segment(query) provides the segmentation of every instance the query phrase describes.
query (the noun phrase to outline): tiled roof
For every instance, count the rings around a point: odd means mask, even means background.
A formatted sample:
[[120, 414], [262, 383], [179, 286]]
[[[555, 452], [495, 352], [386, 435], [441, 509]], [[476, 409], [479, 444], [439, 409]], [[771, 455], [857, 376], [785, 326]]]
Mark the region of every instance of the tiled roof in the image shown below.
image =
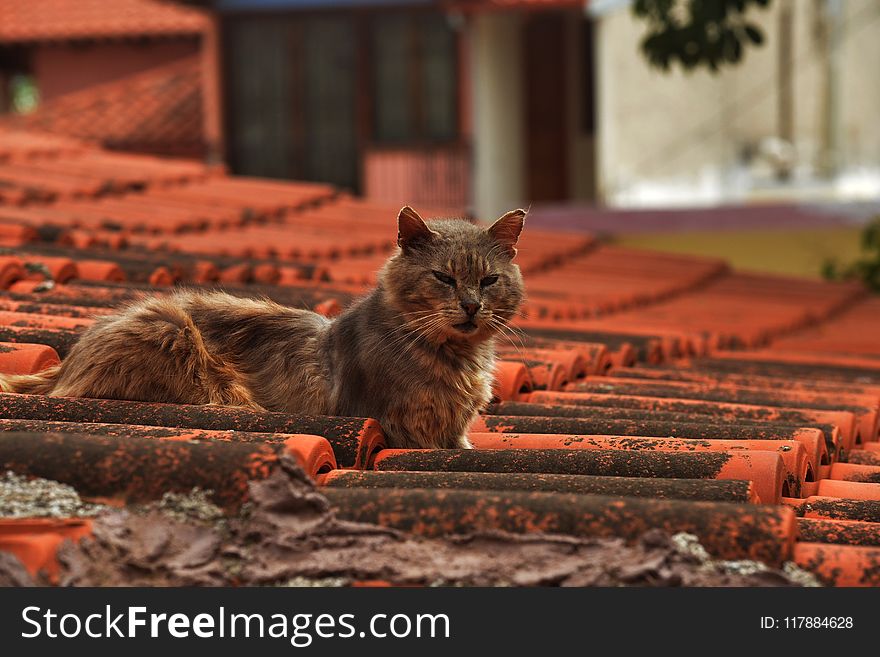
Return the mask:
[[82, 152], [87, 147], [79, 140], [46, 134], [14, 130], [0, 126], [0, 162], [4, 163], [13, 160], [20, 161], [37, 157], [52, 156]]
[[75, 0], [0, 0], [0, 43], [124, 38], [129, 37], [198, 35], [206, 28], [207, 20], [203, 12], [174, 3], [158, 0]]
[[[1, 578], [82, 584], [151, 583], [270, 584], [298, 577], [343, 576], [342, 583], [634, 583], [641, 584], [700, 583], [676, 548], [694, 534], [714, 558], [759, 560], [775, 575], [736, 583], [765, 584], [789, 578], [791, 561], [826, 585], [880, 585], [880, 428], [880, 350], [875, 339], [880, 303], [857, 286], [735, 272], [718, 261], [624, 249], [584, 236], [526, 229], [518, 255], [530, 293], [517, 344], [500, 344], [494, 401], [469, 429], [474, 450], [386, 450], [381, 427], [370, 418], [303, 417], [226, 408], [0, 394], [0, 469], [36, 479], [29, 485], [11, 475], [0, 484], [16, 491], [17, 507], [0, 495], [0, 548], [18, 556], [25, 568]], [[332, 316], [373, 283], [374, 273], [393, 248], [393, 208], [341, 196], [327, 186], [225, 176], [188, 162], [107, 153], [67, 140], [0, 132], [0, 154], [15, 165], [0, 168], [0, 373], [35, 373], [65, 356], [81, 330], [119, 303], [166, 292], [169, 285], [223, 286], [237, 294], [265, 296]], [[152, 515], [122, 513], [85, 504], [154, 505]], [[608, 565], [598, 575], [584, 564], [599, 549]], [[219, 520], [247, 527], [238, 534], [214, 528]], [[290, 463], [297, 462], [318, 486], [298, 478]], [[250, 543], [232, 545], [230, 535], [248, 535]], [[453, 536], [486, 535], [481, 541], [460, 542]], [[27, 504], [27, 485], [42, 491]], [[506, 537], [528, 533], [529, 543]], [[368, 523], [356, 531], [344, 521]], [[400, 533], [370, 530], [379, 524]], [[237, 514], [246, 501], [252, 513]]]
[[182, 60], [117, 80], [87, 88], [58, 97], [39, 107], [35, 112], [24, 115], [10, 115], [0, 119], [0, 125], [91, 140], [111, 149], [192, 157], [200, 157], [204, 152], [201, 68], [197, 57]]

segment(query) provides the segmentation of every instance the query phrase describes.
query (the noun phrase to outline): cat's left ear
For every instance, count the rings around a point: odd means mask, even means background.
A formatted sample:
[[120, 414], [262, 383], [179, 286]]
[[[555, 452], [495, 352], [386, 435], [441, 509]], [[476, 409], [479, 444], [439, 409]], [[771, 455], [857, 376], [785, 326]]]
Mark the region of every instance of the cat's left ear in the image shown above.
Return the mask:
[[487, 231], [492, 238], [505, 249], [505, 253], [512, 258], [516, 255], [517, 251], [515, 247], [523, 228], [526, 215], [526, 211], [522, 209], [516, 209], [505, 214], [496, 221]]
[[401, 248], [406, 249], [431, 240], [437, 233], [431, 230], [417, 212], [409, 206], [404, 206], [400, 211], [398, 215], [398, 234], [397, 243]]

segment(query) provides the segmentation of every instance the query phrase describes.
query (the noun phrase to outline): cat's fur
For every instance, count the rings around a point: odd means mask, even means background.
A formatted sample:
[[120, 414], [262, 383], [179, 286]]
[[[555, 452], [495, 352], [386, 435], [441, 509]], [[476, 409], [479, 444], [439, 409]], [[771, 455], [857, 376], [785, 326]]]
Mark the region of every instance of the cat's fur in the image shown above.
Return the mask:
[[521, 209], [508, 213], [487, 230], [458, 219], [424, 221], [408, 206], [398, 214], [398, 252], [383, 266], [377, 288], [333, 321], [312, 312], [284, 307], [270, 301], [237, 298], [224, 293], [186, 291], [138, 302], [116, 315], [101, 318], [83, 334], [62, 364], [36, 375], [0, 377], [0, 388], [9, 391], [65, 396], [199, 404], [220, 404], [293, 413], [375, 417], [385, 429], [390, 446], [422, 448], [467, 447], [466, 431], [477, 411], [490, 401], [494, 364], [494, 340], [517, 311], [525, 293], [519, 268], [511, 262], [526, 214]]

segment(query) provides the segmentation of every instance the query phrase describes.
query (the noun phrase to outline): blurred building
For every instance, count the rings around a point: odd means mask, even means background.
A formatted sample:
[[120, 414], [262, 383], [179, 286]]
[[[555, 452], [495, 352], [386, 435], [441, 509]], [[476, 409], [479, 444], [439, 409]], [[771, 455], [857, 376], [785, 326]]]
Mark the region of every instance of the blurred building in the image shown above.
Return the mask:
[[[227, 162], [235, 173], [328, 182], [378, 200], [467, 209], [487, 218], [512, 206], [533, 203], [575, 209], [584, 205], [645, 206], [789, 200], [868, 199], [880, 197], [880, 87], [874, 68], [880, 59], [880, 3], [876, 0], [772, 0], [769, 10], [754, 10], [748, 17], [764, 31], [765, 45], [748, 49], [743, 62], [718, 73], [653, 70], [638, 48], [646, 27], [632, 15], [630, 0], [82, 0], [0, 0], [0, 110], [11, 108], [15, 80], [28, 80], [39, 97], [36, 110], [13, 121], [35, 128], [94, 139], [112, 148], [191, 156]], [[35, 100], [17, 89], [26, 104]]]
[[761, 27], [766, 41], [761, 47], [748, 48], [743, 61], [714, 75], [703, 69], [687, 73], [676, 67], [665, 75], [650, 67], [637, 48], [645, 28], [620, 0], [593, 0], [589, 6], [595, 22], [597, 143], [597, 181], [600, 197], [610, 204], [645, 206], [788, 200], [803, 201], [852, 200], [880, 200], [880, 79], [876, 71], [880, 58], [880, 3], [876, 0], [772, 0], [769, 9], [751, 11], [748, 19]]
[[207, 152], [203, 130], [202, 67], [199, 55], [212, 20], [203, 12], [160, 0], [0, 0], [0, 113], [5, 113], [0, 123], [91, 139], [109, 148], [204, 158]]
[[762, 47], [749, 49], [742, 63], [716, 74], [705, 71], [663, 73], [650, 67], [638, 48], [645, 26], [634, 18], [627, 0], [394, 0], [203, 0], [221, 19], [227, 155], [236, 172], [330, 181], [376, 198], [472, 208], [485, 217], [520, 203], [560, 204], [661, 205], [785, 199], [844, 199], [880, 193], [880, 86], [872, 69], [880, 59], [880, 4], [874, 0], [774, 0], [769, 10], [754, 10], [749, 18], [760, 25], [767, 39]]
[[491, 215], [512, 204], [539, 201], [589, 200], [593, 197], [591, 25], [579, 0], [466, 0], [446, 3], [418, 0], [219, 0], [208, 3], [222, 19], [222, 72], [228, 159], [234, 171], [249, 174], [329, 181], [374, 198], [473, 209]]

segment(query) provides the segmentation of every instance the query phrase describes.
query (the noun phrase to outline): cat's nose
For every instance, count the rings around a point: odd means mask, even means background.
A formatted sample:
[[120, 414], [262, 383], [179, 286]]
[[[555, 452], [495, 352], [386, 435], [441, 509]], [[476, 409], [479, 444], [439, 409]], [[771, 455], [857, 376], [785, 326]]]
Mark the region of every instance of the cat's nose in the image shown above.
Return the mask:
[[481, 308], [481, 303], [477, 301], [473, 300], [465, 300], [460, 303], [461, 306], [469, 316], [474, 316]]

